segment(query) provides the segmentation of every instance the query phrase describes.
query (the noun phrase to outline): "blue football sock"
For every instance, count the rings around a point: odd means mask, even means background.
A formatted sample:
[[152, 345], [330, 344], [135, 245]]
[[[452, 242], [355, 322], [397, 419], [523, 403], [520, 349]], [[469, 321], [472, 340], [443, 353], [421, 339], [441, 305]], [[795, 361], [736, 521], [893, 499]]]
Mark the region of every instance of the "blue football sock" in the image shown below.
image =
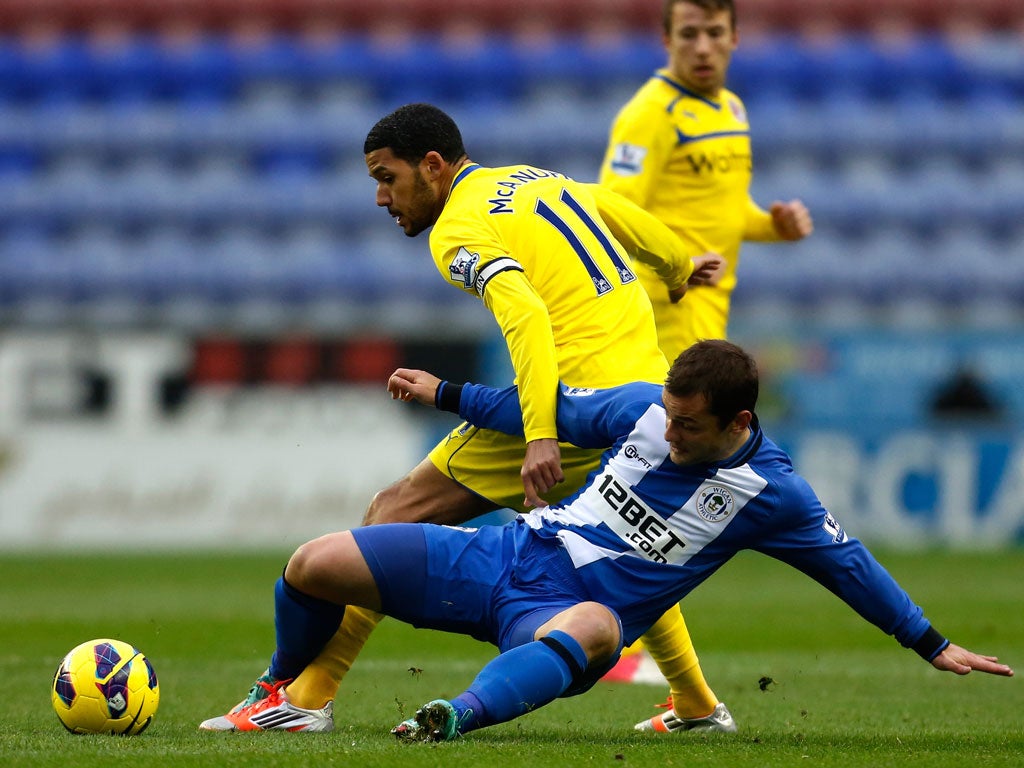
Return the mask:
[[293, 679], [313, 660], [338, 629], [345, 611], [344, 606], [306, 595], [288, 584], [282, 576], [275, 585], [275, 623], [277, 647], [270, 663], [270, 674], [278, 680]]
[[507, 721], [552, 701], [568, 689], [576, 677], [580, 676], [587, 667], [586, 653], [576, 640], [556, 629], [543, 638], [506, 651], [487, 664], [476, 677], [466, 692], [450, 700], [460, 720], [459, 732], [463, 733], [483, 727]]

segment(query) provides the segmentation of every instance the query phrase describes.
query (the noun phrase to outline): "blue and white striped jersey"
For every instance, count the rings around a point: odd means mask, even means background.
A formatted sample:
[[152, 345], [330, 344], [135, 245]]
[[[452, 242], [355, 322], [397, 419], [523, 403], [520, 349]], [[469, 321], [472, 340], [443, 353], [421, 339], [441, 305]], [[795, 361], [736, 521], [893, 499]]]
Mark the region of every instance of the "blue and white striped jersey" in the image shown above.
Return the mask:
[[[558, 439], [588, 448], [610, 446], [584, 488], [557, 504], [521, 515], [530, 535], [560, 539], [592, 598], [615, 609], [622, 618], [627, 643], [741, 550], [755, 550], [789, 564], [821, 583], [874, 625], [930, 660], [949, 643], [930, 626], [922, 611], [858, 540], [851, 538], [823, 506], [807, 482], [794, 471], [790, 457], [763, 433], [755, 418], [748, 441], [736, 454], [719, 463], [682, 466], [670, 462], [660, 385], [636, 383], [600, 390], [562, 387], [558, 398]], [[438, 394], [439, 407], [458, 411], [461, 417], [475, 425], [521, 435], [523, 431], [516, 388], [496, 389], [470, 383], [459, 388], [445, 382]]]

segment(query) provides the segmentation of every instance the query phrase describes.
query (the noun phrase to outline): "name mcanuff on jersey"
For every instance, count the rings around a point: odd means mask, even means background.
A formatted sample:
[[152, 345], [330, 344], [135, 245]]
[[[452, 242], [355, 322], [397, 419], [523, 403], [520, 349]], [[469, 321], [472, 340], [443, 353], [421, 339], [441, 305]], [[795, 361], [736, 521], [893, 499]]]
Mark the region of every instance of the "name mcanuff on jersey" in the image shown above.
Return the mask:
[[495, 192], [495, 197], [487, 201], [491, 205], [490, 214], [505, 213], [513, 213], [514, 209], [510, 204], [511, 198], [518, 187], [533, 181], [546, 178], [567, 178], [564, 174], [536, 168], [526, 168], [512, 173], [497, 183], [498, 188]]

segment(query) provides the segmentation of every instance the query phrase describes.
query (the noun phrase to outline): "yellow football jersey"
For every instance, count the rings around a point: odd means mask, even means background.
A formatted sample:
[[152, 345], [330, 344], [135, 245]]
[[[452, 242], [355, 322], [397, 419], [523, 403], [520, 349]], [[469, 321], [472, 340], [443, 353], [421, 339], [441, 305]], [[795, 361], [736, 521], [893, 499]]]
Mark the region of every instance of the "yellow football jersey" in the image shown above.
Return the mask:
[[573, 386], [600, 388], [638, 380], [662, 383], [668, 364], [657, 345], [651, 305], [635, 274], [634, 257], [658, 266], [663, 276], [662, 291], [684, 283], [693, 267], [682, 243], [670, 230], [630, 201], [598, 185], [579, 183], [553, 171], [526, 166], [487, 168], [471, 163], [459, 171], [443, 210], [430, 235], [430, 249], [441, 275], [461, 289], [480, 297], [495, 317], [508, 346], [520, 393], [526, 440], [556, 437], [555, 409], [558, 381]]
[[612, 125], [609, 144], [600, 174], [600, 183], [626, 196], [668, 225], [687, 245], [691, 254], [714, 251], [727, 261], [726, 272], [717, 286], [690, 288], [682, 302], [672, 306], [664, 298], [655, 280], [642, 266], [637, 269], [651, 294], [662, 349], [669, 360], [698, 339], [726, 337], [731, 293], [734, 285], [742, 240], [778, 240], [769, 214], [754, 203], [748, 194], [753, 169], [747, 115], [740, 99], [725, 88], [713, 99], [696, 94], [672, 78], [668, 70], [659, 70], [621, 110]]

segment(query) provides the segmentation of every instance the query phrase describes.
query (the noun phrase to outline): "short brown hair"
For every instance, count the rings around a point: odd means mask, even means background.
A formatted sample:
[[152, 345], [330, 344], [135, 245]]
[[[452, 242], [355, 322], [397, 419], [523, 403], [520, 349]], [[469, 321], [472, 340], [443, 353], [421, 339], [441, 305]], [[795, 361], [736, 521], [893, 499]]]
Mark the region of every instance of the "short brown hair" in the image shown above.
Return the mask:
[[729, 12], [732, 30], [736, 29], [736, 12], [734, 0], [665, 0], [663, 8], [663, 28], [666, 35], [671, 34], [671, 29], [672, 11], [675, 5], [685, 2], [699, 7], [709, 12], [725, 10]]
[[759, 379], [757, 366], [753, 358], [739, 346], [724, 340], [702, 340], [689, 347], [678, 356], [670, 368], [665, 384], [665, 390], [674, 397], [688, 397], [698, 394], [704, 395], [708, 403], [709, 412], [716, 417], [722, 429], [731, 422], [741, 410], [754, 411], [759, 391]]

